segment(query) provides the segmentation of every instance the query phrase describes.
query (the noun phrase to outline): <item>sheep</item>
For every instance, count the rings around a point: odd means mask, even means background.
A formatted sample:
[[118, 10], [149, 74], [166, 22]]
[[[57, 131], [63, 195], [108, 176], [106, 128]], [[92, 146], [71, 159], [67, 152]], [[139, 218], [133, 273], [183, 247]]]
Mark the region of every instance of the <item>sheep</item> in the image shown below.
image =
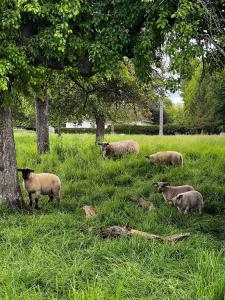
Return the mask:
[[61, 182], [58, 176], [48, 173], [34, 173], [34, 170], [28, 168], [25, 168], [21, 169], [17, 169], [17, 170], [22, 172], [22, 174], [24, 185], [25, 188], [28, 193], [30, 202], [29, 203], [29, 204], [32, 208], [32, 195], [34, 192], [35, 196], [35, 209], [38, 209], [38, 201], [40, 197], [41, 193], [43, 195], [48, 195], [49, 197], [49, 201], [51, 201], [55, 198], [58, 202], [58, 204], [60, 200], [60, 196]]
[[144, 156], [149, 159], [151, 162], [156, 163], [163, 162], [168, 165], [177, 166], [181, 165], [179, 166], [183, 167], [183, 157], [181, 153], [174, 151], [162, 151], [149, 155]]
[[203, 198], [201, 194], [197, 191], [187, 191], [189, 192], [179, 193], [178, 195], [171, 199], [172, 203], [176, 206], [181, 213], [184, 212], [184, 214], [187, 214], [189, 210], [193, 209], [198, 210], [199, 214], [201, 214], [204, 206]]
[[115, 142], [109, 143], [104, 142], [102, 143], [97, 143], [101, 146], [102, 150], [102, 153], [104, 158], [108, 157], [112, 157], [117, 158], [115, 157], [120, 157], [125, 154], [130, 153], [134, 153], [138, 154], [140, 149], [140, 147], [138, 143], [132, 140], [128, 140], [126, 141]]
[[163, 196], [165, 201], [166, 202], [170, 204], [171, 199], [178, 195], [178, 194], [183, 193], [189, 191], [193, 191], [194, 189], [193, 187], [189, 185], [175, 186], [169, 186], [171, 185], [167, 182], [158, 182], [153, 184], [157, 186], [158, 193], [162, 193]]

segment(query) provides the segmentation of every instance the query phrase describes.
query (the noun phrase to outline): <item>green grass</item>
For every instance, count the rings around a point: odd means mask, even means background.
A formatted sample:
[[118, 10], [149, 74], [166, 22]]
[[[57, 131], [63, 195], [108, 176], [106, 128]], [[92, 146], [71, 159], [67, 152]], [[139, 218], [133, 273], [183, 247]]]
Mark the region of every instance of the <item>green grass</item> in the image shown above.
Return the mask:
[[[98, 149], [94, 145], [94, 135], [63, 135], [61, 144], [56, 136], [51, 136], [51, 153], [42, 157], [41, 162], [37, 160], [34, 133], [16, 133], [16, 141], [18, 165], [34, 168], [38, 172], [53, 172], [60, 176], [62, 183], [62, 200], [59, 209], [55, 203], [48, 203], [46, 197], [42, 197], [40, 202], [41, 210], [29, 215], [10, 212], [2, 207], [0, 223], [0, 299], [143, 299], [224, 300], [225, 278], [225, 215], [225, 141], [223, 137], [188, 136], [159, 137], [131, 136], [141, 144], [141, 153], [137, 156], [128, 156], [118, 160], [103, 160]], [[182, 184], [191, 184], [202, 193], [205, 201], [205, 211], [202, 216], [191, 214], [186, 216], [180, 215], [175, 208], [166, 206], [161, 196], [155, 192], [152, 182], [165, 180], [175, 185]], [[190, 231], [192, 236], [173, 245], [169, 243], [157, 241], [149, 241], [139, 238], [124, 238], [102, 240], [95, 231], [100, 228], [113, 225], [127, 225], [133, 228], [158, 234], [166, 234]], [[160, 165], [155, 166], [147, 162], [143, 155], [165, 149], [181, 151], [184, 155], [184, 168], [171, 168]], [[132, 197], [141, 195], [158, 204], [159, 208], [150, 214], [146, 213], [133, 202]], [[86, 220], [82, 206], [88, 204], [99, 208], [101, 213], [95, 220]], [[121, 136], [107, 136], [106, 140], [120, 140], [132, 137]], [[29, 200], [23, 188], [25, 200]]]

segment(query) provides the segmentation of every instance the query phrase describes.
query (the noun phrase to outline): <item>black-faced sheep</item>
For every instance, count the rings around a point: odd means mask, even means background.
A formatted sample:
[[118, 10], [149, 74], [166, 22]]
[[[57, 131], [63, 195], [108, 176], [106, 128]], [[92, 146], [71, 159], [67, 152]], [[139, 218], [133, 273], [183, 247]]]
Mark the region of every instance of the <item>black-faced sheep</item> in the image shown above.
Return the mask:
[[197, 191], [189, 191], [187, 192], [178, 194], [178, 195], [171, 199], [172, 203], [176, 206], [181, 213], [187, 214], [189, 210], [197, 210], [201, 215], [204, 204], [202, 194]]
[[189, 185], [175, 186], [169, 186], [171, 185], [167, 182], [158, 182], [153, 184], [156, 186], [159, 193], [163, 193], [162, 194], [166, 202], [170, 202], [170, 200], [179, 194], [182, 193], [189, 191], [193, 191], [194, 189], [193, 187]]
[[101, 145], [103, 157], [105, 158], [108, 157], [112, 157], [117, 158], [123, 156], [124, 154], [133, 153], [138, 154], [140, 149], [140, 147], [138, 143], [132, 140], [128, 140], [126, 141], [114, 142], [108, 143], [104, 142], [98, 144]]
[[150, 160], [150, 161], [154, 163], [158, 163], [162, 162], [166, 164], [166, 165], [179, 166], [179, 165], [183, 167], [183, 157], [181, 153], [174, 151], [162, 151], [149, 155], [144, 156]]
[[18, 169], [19, 172], [21, 170], [25, 188], [29, 195], [29, 201], [30, 199], [29, 205], [32, 206], [32, 194], [35, 194], [35, 208], [38, 209], [38, 201], [40, 197], [40, 195], [48, 195], [49, 197], [49, 201], [55, 200], [60, 201], [60, 196], [61, 182], [58, 176], [48, 173], [34, 173], [34, 170], [28, 168], [24, 168], [22, 169]]

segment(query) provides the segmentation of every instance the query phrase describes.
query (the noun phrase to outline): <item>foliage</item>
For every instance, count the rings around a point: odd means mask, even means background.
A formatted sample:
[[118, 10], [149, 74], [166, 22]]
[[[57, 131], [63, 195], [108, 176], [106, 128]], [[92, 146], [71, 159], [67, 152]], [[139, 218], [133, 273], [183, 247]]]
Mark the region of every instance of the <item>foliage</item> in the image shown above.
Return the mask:
[[186, 126], [188, 124], [184, 113], [184, 109], [183, 105], [179, 104], [174, 104], [170, 106], [165, 108], [165, 112], [167, 113], [170, 124], [171, 122], [174, 125], [182, 126]]
[[14, 101], [12, 104], [13, 125], [16, 126], [24, 128], [35, 128], [35, 104], [33, 99], [29, 97], [27, 97], [20, 93], [18, 93], [17, 96], [17, 101]]
[[206, 128], [211, 128], [212, 131], [216, 129], [223, 128], [225, 124], [224, 121], [224, 83], [224, 70], [218, 71], [211, 74], [206, 66], [203, 74], [203, 64], [195, 62], [193, 65], [194, 66], [192, 75], [189, 80], [185, 80], [182, 86], [184, 102], [184, 109], [188, 124], [199, 127]]
[[[159, 131], [159, 125], [137, 125], [117, 124], [113, 124], [113, 129], [114, 133], [119, 134], [133, 134], [154, 135], [158, 135]], [[199, 127], [193, 127], [181, 125], [173, 124], [165, 124], [164, 127], [164, 134], [167, 135], [186, 134], [190, 135], [191, 134], [201, 134], [202, 130], [204, 130], [208, 133], [215, 134], [219, 133], [219, 129], [214, 131], [213, 132], [211, 128], [203, 127], [205, 128]], [[84, 133], [95, 133], [97, 129], [93, 128], [62, 128], [61, 131], [63, 133], [75, 134], [75, 133], [79, 134]], [[111, 133], [111, 125], [110, 125], [106, 128], [105, 132], [107, 133]]]
[[[35, 134], [16, 133], [16, 142], [19, 166], [30, 166], [38, 172], [46, 171], [58, 174], [62, 181], [62, 199], [60, 208], [49, 202], [44, 195], [41, 199], [41, 210], [32, 215], [20, 214], [1, 209], [1, 261], [0, 259], [2, 285], [0, 291], [0, 298], [19, 299], [116, 299], [149, 299], [222, 299], [224, 290], [225, 263], [223, 250], [225, 234], [224, 216], [217, 215], [224, 205], [225, 186], [224, 169], [225, 161], [224, 148], [224, 139], [220, 137], [175, 137], [107, 136], [108, 141], [134, 138], [141, 144], [141, 152], [139, 156], [128, 156], [118, 160], [103, 160], [99, 150], [93, 146], [94, 136], [71, 135], [63, 136], [63, 148], [59, 151], [57, 137], [51, 136], [52, 152], [46, 155], [41, 164], [37, 164]], [[156, 193], [152, 183], [160, 180], [168, 181], [172, 184], [191, 184], [203, 194], [207, 211], [201, 216], [193, 214], [182, 216], [175, 208], [166, 206], [161, 195]], [[126, 226], [157, 234], [170, 234], [189, 231], [193, 234], [189, 238], [175, 244], [147, 241], [140, 238], [124, 238], [103, 240], [95, 233], [97, 229], [113, 225]], [[143, 155], [165, 149], [173, 149], [184, 153], [184, 169], [150, 165]], [[132, 201], [132, 197], [142, 195], [160, 207], [150, 214], [146, 213]], [[94, 220], [86, 220], [82, 206], [89, 204], [99, 208], [102, 214]], [[27, 202], [29, 196], [25, 195]]]
[[[139, 134], [154, 135], [158, 135], [159, 131], [159, 125], [129, 125], [117, 124], [119, 125], [114, 125], [114, 129], [115, 133], [121, 134]], [[182, 125], [166, 124], [164, 126], [164, 133], [165, 135], [186, 134], [194, 134], [201, 133], [201, 128], [191, 127], [186, 126]]]

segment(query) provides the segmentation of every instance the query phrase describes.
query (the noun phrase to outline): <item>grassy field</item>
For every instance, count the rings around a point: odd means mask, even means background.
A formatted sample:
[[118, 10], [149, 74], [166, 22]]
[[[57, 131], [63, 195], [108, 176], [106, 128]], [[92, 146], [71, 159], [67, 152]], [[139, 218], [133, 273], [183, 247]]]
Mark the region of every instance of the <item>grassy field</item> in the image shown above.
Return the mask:
[[[225, 299], [225, 215], [225, 137], [185, 136], [163, 137], [131, 136], [141, 144], [141, 153], [137, 156], [128, 156], [118, 160], [103, 160], [98, 149], [94, 145], [94, 135], [64, 135], [61, 143], [55, 135], [51, 137], [51, 153], [44, 156], [37, 165], [35, 134], [16, 132], [16, 143], [19, 168], [25, 166], [34, 168], [38, 172], [52, 172], [58, 174], [62, 181], [62, 200], [59, 208], [53, 203], [48, 203], [46, 197], [42, 197], [40, 203], [41, 209], [30, 215], [9, 212], [2, 207], [0, 223], [0, 299], [146, 299], [221, 300]], [[205, 213], [201, 216], [194, 214], [180, 215], [176, 209], [165, 204], [161, 195], [157, 194], [151, 184], [155, 181], [168, 181], [172, 184], [191, 184], [202, 193], [205, 201]], [[100, 236], [94, 232], [98, 229], [113, 225], [127, 225], [133, 228], [157, 234], [166, 234], [190, 231], [192, 236], [175, 244], [157, 241], [148, 241], [141, 238], [123, 238], [102, 240]], [[169, 168], [161, 165], [155, 166], [147, 162], [144, 155], [161, 150], [176, 150], [184, 153], [184, 168]], [[132, 201], [132, 197], [141, 195], [159, 205], [159, 209], [147, 214]], [[82, 206], [87, 204], [98, 207], [101, 213], [96, 219], [86, 220]], [[106, 140], [119, 140], [132, 137], [122, 136], [107, 136]], [[24, 191], [24, 196], [27, 202], [28, 198]]]

